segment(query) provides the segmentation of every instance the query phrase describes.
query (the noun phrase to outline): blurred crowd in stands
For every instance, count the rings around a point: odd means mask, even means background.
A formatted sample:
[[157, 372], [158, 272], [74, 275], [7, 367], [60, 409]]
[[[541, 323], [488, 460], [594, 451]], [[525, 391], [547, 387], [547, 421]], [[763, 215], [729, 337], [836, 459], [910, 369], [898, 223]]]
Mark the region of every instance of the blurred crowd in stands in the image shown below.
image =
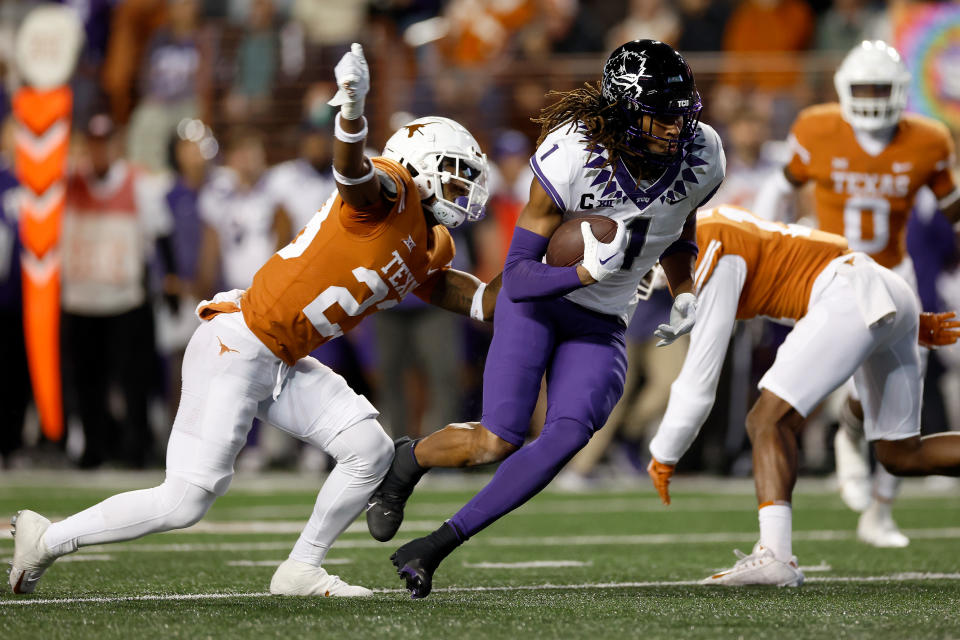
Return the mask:
[[[334, 189], [331, 173], [333, 66], [354, 40], [363, 43], [374, 83], [367, 105], [372, 153], [407, 119], [435, 113], [460, 120], [477, 136], [493, 163], [492, 193], [485, 221], [456, 231], [457, 265], [488, 280], [500, 270], [515, 221], [526, 200], [532, 174], [527, 163], [539, 132], [529, 119], [551, 100], [547, 93], [598, 80], [606, 53], [629, 39], [656, 37], [687, 55], [704, 99], [703, 120], [720, 130], [727, 154], [727, 179], [714, 201], [749, 206], [762, 180], [784, 162], [783, 139], [799, 108], [833, 98], [832, 73], [844, 53], [864, 38], [891, 38], [889, 3], [860, 0], [235, 0], [67, 0], [85, 23], [86, 40], [73, 81], [74, 111], [67, 212], [63, 228], [62, 350], [69, 437], [64, 445], [39, 442], [19, 332], [17, 185], [11, 165], [10, 97], [19, 83], [10, 48], [18, 22], [38, 2], [9, 0], [0, 4], [0, 114], [5, 120], [0, 171], [0, 282], [4, 375], [0, 453], [7, 468], [49, 463], [142, 467], [159, 465], [179, 395], [179, 368], [197, 302], [221, 290], [246, 287], [261, 264], [296, 234]], [[373, 400], [391, 434], [418, 436], [451, 422], [479, 419], [482, 365], [492, 329], [424, 305], [412, 297], [315, 354]], [[669, 313], [669, 295], [661, 290], [638, 311], [631, 330], [631, 379], [621, 406], [596, 441], [572, 463], [571, 484], [590, 480], [603, 459], [631, 469], [643, 468], [645, 435], [657, 424], [685, 348], [651, 349], [652, 329]], [[722, 390], [699, 452], [688, 456], [690, 467], [745, 474], [743, 418], [758, 375], [769, 365], [782, 334], [758, 321], [737, 329]], [[956, 262], [952, 241], [933, 253], [929, 245], [953, 233], [921, 202], [910, 242], [926, 266], [927, 308], [943, 308], [935, 283], [956, 293], [960, 285], [941, 274]], [[326, 461], [271, 430], [260, 429], [241, 458], [241, 465], [322, 468]], [[946, 351], [930, 365], [928, 425], [960, 425], [960, 408], [941, 400], [940, 383], [960, 384], [943, 373], [957, 367], [960, 356]], [[808, 470], [820, 470], [830, 462], [823, 431], [810, 430], [804, 449]], [[122, 229], [97, 216], [119, 208], [131, 213]]]

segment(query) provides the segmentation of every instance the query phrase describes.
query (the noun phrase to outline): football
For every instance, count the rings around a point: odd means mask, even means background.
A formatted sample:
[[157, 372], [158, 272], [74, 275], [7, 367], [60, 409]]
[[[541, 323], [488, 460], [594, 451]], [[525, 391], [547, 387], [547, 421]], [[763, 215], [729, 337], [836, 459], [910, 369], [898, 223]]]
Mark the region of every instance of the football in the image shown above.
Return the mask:
[[615, 221], [608, 217], [597, 215], [586, 215], [569, 220], [560, 225], [551, 236], [546, 253], [546, 261], [548, 265], [565, 267], [577, 265], [582, 261], [584, 248], [581, 230], [581, 223], [585, 221], [589, 222], [595, 238], [602, 242], [610, 242], [617, 233], [617, 225]]

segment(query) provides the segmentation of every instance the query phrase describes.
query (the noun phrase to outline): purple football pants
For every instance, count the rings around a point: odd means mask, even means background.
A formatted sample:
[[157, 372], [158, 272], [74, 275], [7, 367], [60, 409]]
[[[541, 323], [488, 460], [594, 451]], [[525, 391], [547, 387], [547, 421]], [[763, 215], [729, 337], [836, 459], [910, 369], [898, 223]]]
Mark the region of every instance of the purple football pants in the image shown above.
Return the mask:
[[485, 367], [482, 423], [490, 432], [521, 448], [529, 431], [529, 422], [538, 397], [542, 378], [546, 372], [548, 405], [544, 429], [538, 438], [503, 461], [491, 481], [450, 520], [465, 538], [471, 536], [528, 500], [548, 484], [576, 452], [583, 448], [596, 430], [602, 427], [622, 393], [626, 370], [624, 327], [617, 318], [590, 311], [563, 298], [521, 302], [512, 302], [502, 290], [498, 297], [494, 322], [494, 335]]

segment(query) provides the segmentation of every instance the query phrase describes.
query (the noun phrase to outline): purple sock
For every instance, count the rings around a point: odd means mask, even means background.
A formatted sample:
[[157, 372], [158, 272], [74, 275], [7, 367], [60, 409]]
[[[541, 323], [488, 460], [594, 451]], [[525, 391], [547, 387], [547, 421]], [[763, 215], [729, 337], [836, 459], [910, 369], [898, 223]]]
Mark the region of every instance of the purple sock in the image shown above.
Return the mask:
[[575, 453], [584, 447], [592, 435], [592, 429], [578, 421], [562, 418], [547, 423], [539, 437], [528, 445], [521, 448], [501, 463], [493, 478], [479, 493], [449, 520], [464, 537], [471, 537], [501, 517], [524, 503], [545, 487], [556, 475]]

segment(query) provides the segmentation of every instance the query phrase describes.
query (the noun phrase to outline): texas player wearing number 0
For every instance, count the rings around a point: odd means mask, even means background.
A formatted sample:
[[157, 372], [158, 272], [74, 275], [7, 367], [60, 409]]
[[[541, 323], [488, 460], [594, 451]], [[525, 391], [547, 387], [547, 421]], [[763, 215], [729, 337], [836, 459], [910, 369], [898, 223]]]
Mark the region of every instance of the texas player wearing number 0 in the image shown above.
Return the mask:
[[[781, 173], [774, 174], [760, 190], [754, 208], [757, 216], [782, 221], [786, 200], [795, 189], [812, 182], [818, 229], [845, 236], [851, 249], [864, 252], [881, 265], [900, 275], [917, 291], [916, 276], [906, 248], [907, 224], [916, 192], [926, 185], [936, 197], [941, 211], [953, 222], [960, 220], [960, 192], [953, 177], [954, 147], [949, 131], [942, 123], [918, 114], [904, 113], [911, 75], [895, 49], [882, 41], [865, 41], [849, 52], [834, 75], [839, 102], [812, 106], [799, 113], [788, 139], [791, 157]], [[863, 512], [858, 525], [858, 538], [875, 546], [904, 546], [909, 542], [892, 521], [891, 504], [900, 482], [879, 466], [871, 488], [864, 433], [863, 413], [851, 380], [847, 385], [848, 400], [843, 404], [835, 444], [838, 478], [844, 501], [854, 510]], [[925, 371], [926, 351], [920, 352]]]
[[[402, 446], [367, 515], [371, 533], [379, 539], [390, 539], [399, 527], [403, 506], [417, 480], [428, 468], [468, 466], [505, 459], [488, 485], [436, 532], [402, 546], [391, 558], [415, 598], [428, 595], [436, 567], [454, 548], [539, 492], [604, 423], [622, 393], [626, 366], [624, 330], [636, 306], [639, 282], [659, 258], [676, 297], [670, 321], [656, 331], [664, 346], [691, 329], [695, 320], [695, 299], [692, 292], [697, 207], [711, 196], [723, 179], [725, 162], [718, 134], [699, 120], [701, 104], [689, 66], [668, 44], [642, 39], [618, 47], [605, 63], [601, 83], [553, 96], [558, 100], [542, 113], [539, 147], [530, 161], [534, 174], [529, 201], [520, 216], [506, 261], [494, 325], [494, 335], [484, 371], [483, 414], [480, 422], [448, 426], [418, 442]], [[542, 263], [550, 236], [564, 221], [586, 214], [607, 216], [616, 221], [618, 230], [610, 242], [598, 242], [587, 222], [583, 222], [584, 256], [581, 264], [564, 268]], [[523, 447], [544, 373], [547, 380], [547, 420], [539, 438]]]
[[56, 524], [26, 509], [14, 517], [15, 551], [9, 580], [15, 593], [32, 593], [45, 569], [58, 557], [84, 546], [132, 539], [150, 533], [186, 527], [198, 521], [230, 484], [234, 464], [255, 416], [328, 453], [338, 462], [321, 489], [309, 520], [288, 558], [275, 572], [269, 590], [279, 595], [370, 596], [371, 590], [346, 583], [321, 568], [325, 555], [340, 533], [356, 518], [389, 467], [395, 447], [377, 421], [378, 412], [367, 399], [351, 390], [342, 378], [307, 354], [319, 345], [350, 330], [366, 316], [394, 305], [411, 292], [435, 305], [479, 319], [490, 319], [499, 287], [499, 276], [488, 288], [471, 275], [450, 269], [455, 247], [447, 228], [482, 217], [486, 196], [487, 160], [472, 135], [457, 122], [439, 117], [420, 118], [392, 135], [381, 158], [367, 159], [363, 152], [367, 129], [362, 113], [370, 76], [359, 44], [335, 68], [339, 90], [332, 103], [341, 107], [335, 128], [334, 167], [337, 188], [293, 242], [280, 250], [259, 269], [249, 289], [226, 292], [200, 304], [197, 311], [203, 321], [189, 342], [183, 364], [183, 393], [168, 445], [166, 481], [155, 488], [116, 495]]

